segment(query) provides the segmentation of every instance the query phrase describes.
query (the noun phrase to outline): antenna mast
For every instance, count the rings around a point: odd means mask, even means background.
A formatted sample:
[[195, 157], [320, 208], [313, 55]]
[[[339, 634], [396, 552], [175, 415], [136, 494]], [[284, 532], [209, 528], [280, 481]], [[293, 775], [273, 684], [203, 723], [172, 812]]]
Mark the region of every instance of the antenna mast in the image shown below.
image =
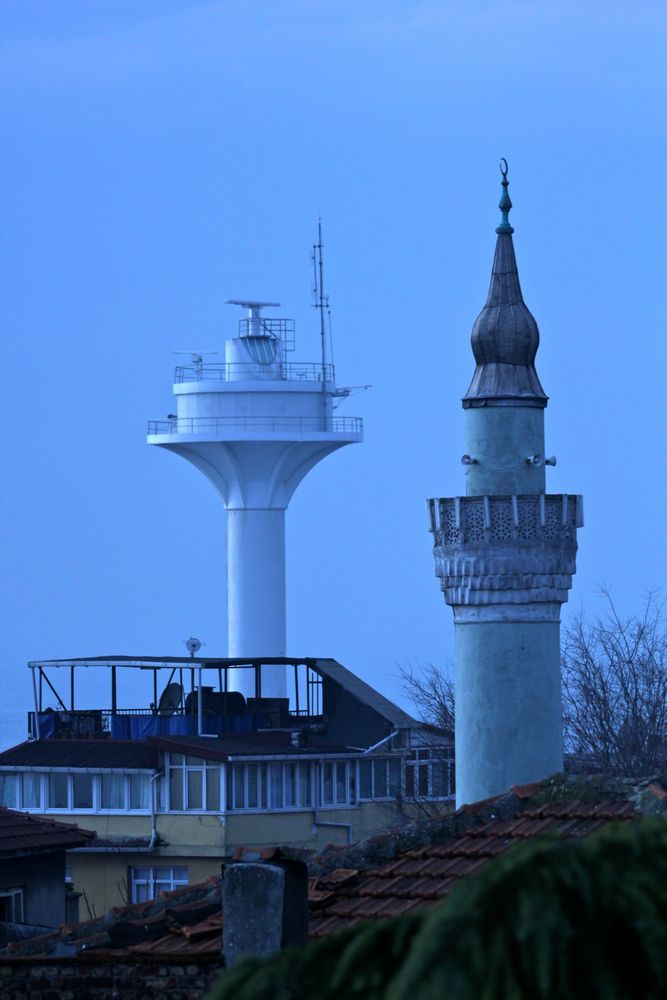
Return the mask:
[[327, 428], [326, 391], [326, 332], [325, 311], [328, 306], [328, 297], [324, 292], [323, 269], [323, 248], [321, 219], [318, 219], [318, 241], [313, 247], [312, 257], [314, 278], [313, 290], [314, 302], [314, 307], [318, 309], [320, 316], [320, 324], [322, 379], [322, 396], [323, 428]]

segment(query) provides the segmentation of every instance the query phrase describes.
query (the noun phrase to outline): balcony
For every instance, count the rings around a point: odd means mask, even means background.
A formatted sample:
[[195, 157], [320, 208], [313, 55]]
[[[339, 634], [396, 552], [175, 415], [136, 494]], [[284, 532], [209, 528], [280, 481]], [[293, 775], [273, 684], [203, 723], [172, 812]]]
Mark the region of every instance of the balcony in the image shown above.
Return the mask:
[[148, 436], [167, 435], [222, 435], [226, 432], [243, 433], [257, 433], [264, 432], [272, 434], [286, 433], [297, 434], [331, 433], [361, 436], [363, 432], [363, 419], [356, 417], [302, 417], [282, 416], [274, 416], [171, 417], [165, 420], [153, 420], [148, 422]]

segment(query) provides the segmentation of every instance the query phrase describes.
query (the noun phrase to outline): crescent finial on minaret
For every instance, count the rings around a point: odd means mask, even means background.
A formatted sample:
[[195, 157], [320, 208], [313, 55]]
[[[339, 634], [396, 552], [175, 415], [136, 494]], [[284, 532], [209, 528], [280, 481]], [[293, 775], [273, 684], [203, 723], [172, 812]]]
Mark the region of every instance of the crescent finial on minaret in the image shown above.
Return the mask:
[[512, 208], [512, 204], [508, 190], [509, 183], [508, 178], [508, 166], [506, 158], [501, 158], [500, 163], [500, 170], [502, 177], [502, 192], [498, 207], [501, 209], [502, 216], [500, 225], [496, 229], [496, 233], [500, 234], [507, 233], [511, 234], [515, 231], [509, 222], [509, 212]]

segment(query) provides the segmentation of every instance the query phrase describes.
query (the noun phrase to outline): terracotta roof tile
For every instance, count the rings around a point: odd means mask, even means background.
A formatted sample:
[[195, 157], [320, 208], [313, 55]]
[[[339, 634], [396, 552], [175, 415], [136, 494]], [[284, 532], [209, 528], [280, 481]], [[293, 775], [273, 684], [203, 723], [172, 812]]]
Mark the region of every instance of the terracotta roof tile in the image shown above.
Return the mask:
[[95, 832], [82, 829], [75, 825], [38, 817], [6, 808], [0, 806], [0, 857], [8, 858], [13, 856], [62, 850], [84, 845], [95, 838]]

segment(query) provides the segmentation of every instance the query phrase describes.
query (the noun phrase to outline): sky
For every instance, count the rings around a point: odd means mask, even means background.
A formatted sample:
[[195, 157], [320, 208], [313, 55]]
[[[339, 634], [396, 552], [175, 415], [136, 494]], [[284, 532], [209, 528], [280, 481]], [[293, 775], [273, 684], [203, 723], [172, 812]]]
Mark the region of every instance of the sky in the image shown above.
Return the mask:
[[548, 396], [546, 451], [559, 461], [548, 473], [549, 492], [584, 493], [586, 524], [579, 534], [578, 572], [564, 620], [581, 609], [593, 617], [605, 608], [600, 588], [609, 587], [622, 613], [631, 615], [664, 579], [665, 555], [665, 64], [667, 7], [651, 0], [331, 0], [0, 0], [0, 54], [2, 407], [0, 661], [3, 747], [23, 740], [32, 697], [27, 660], [104, 654], [183, 655], [187, 636], [199, 636], [209, 656], [226, 654], [225, 513], [217, 493], [188, 462], [145, 444], [146, 421], [173, 412], [172, 371], [180, 352], [222, 350], [239, 317], [226, 298], [275, 299], [296, 323], [297, 360], [318, 360], [318, 320], [311, 305], [309, 252], [322, 217], [338, 384], [373, 387], [353, 394], [338, 413], [364, 417], [366, 440], [328, 457], [300, 485], [287, 514], [288, 653], [295, 656], [332, 656], [403, 705], [398, 666], [453, 663], [453, 626], [435, 577], [424, 499], [464, 493], [462, 398], [474, 370], [469, 333], [486, 296], [498, 219], [499, 157], [508, 158], [515, 246], [524, 296], [541, 329], [537, 369]]

